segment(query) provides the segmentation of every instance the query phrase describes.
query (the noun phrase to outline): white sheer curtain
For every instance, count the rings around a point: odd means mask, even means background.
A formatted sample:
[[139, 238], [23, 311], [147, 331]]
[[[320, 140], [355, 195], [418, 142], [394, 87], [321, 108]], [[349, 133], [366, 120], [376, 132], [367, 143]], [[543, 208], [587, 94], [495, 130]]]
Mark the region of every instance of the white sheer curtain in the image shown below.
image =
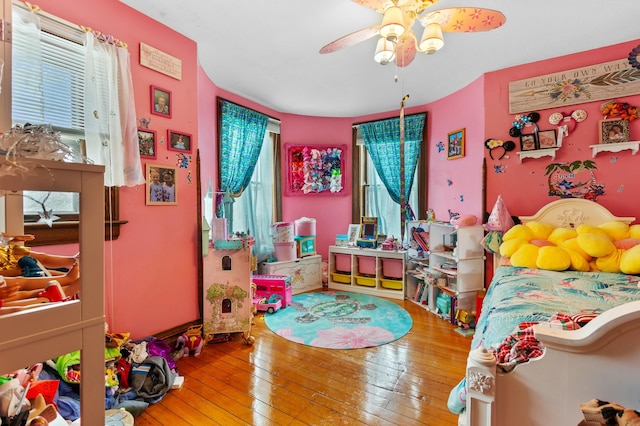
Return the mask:
[[[371, 158], [368, 154], [366, 154], [368, 175], [367, 178], [365, 212], [367, 216], [378, 218], [378, 233], [387, 235], [387, 237], [393, 236], [399, 240], [401, 235], [400, 230], [400, 208], [399, 204], [394, 202], [385, 187], [376, 170]], [[417, 169], [409, 199], [409, 205], [415, 210], [418, 203], [418, 171]]]
[[[85, 133], [87, 149], [87, 156], [97, 164], [105, 165], [105, 186], [134, 186], [145, 183], [145, 179], [140, 160], [139, 154], [133, 85], [131, 76], [129, 54], [126, 48], [98, 40], [92, 32], [87, 32], [85, 36], [86, 59], [85, 64]], [[105, 74], [103, 78], [95, 78], [101, 73]]]
[[233, 223], [234, 231], [248, 231], [255, 239], [254, 253], [260, 261], [268, 257], [273, 251], [272, 237], [270, 233], [273, 214], [273, 190], [274, 186], [273, 177], [274, 160], [273, 155], [273, 140], [271, 134], [268, 130], [265, 134], [261, 150], [249, 186], [245, 189], [240, 197], [235, 200], [233, 211]]

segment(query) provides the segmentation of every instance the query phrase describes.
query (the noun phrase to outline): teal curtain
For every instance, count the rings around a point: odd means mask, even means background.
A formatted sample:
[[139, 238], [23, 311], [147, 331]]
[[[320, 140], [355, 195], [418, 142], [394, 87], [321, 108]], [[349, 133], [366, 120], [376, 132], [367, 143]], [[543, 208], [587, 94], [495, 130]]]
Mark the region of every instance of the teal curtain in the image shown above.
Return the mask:
[[223, 101], [222, 108], [222, 116], [220, 174], [221, 178], [220, 187], [222, 191], [234, 194], [241, 193], [249, 183], [259, 156], [268, 121], [268, 116], [230, 102]]
[[[400, 204], [400, 118], [393, 118], [361, 124], [359, 127], [367, 150], [377, 172], [392, 199], [396, 203]], [[404, 175], [405, 185], [404, 200], [409, 200], [416, 168], [418, 163], [423, 134], [425, 114], [413, 114], [405, 117], [405, 136], [404, 140], [405, 158], [405, 171]]]
[[222, 101], [221, 128], [220, 139], [221, 143], [220, 174], [220, 190], [227, 194], [226, 198], [224, 216], [228, 219], [229, 229], [233, 230], [232, 220], [233, 216], [232, 200], [229, 195], [239, 196], [249, 185], [257, 161], [259, 157], [268, 122], [268, 117], [258, 112], [227, 101]]

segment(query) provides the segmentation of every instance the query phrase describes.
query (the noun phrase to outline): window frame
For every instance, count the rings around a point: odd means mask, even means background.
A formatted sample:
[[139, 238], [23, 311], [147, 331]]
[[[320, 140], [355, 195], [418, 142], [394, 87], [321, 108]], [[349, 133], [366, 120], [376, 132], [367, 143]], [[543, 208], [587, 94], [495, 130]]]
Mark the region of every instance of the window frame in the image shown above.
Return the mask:
[[[352, 223], [359, 223], [365, 211], [365, 191], [363, 179], [366, 174], [366, 161], [362, 158], [361, 154], [365, 148], [361, 148], [358, 144], [358, 126], [367, 123], [386, 120], [392, 118], [398, 118], [398, 116], [391, 116], [380, 119], [354, 123], [352, 129]], [[420, 146], [420, 152], [417, 165], [418, 169], [418, 182], [414, 182], [418, 187], [418, 201], [417, 212], [414, 212], [418, 220], [426, 219], [426, 215], [428, 195], [428, 146], [427, 142], [428, 116], [428, 111], [411, 113], [406, 115], [425, 114], [422, 138], [422, 142]]]

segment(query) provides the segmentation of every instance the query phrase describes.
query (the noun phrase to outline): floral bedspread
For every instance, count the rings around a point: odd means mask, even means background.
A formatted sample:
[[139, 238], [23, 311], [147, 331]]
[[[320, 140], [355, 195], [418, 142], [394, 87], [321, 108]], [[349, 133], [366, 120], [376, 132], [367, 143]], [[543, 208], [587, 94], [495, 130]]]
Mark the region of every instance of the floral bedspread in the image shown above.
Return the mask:
[[[514, 267], [500, 267], [496, 272], [484, 300], [481, 313], [471, 345], [471, 350], [480, 347], [495, 348], [523, 322], [548, 322], [555, 314], [560, 313], [572, 316], [583, 314], [598, 314], [619, 305], [636, 300], [640, 300], [639, 276], [599, 272], [552, 271]], [[464, 410], [466, 402], [465, 380], [463, 379], [450, 393], [448, 403], [449, 410], [457, 414]]]

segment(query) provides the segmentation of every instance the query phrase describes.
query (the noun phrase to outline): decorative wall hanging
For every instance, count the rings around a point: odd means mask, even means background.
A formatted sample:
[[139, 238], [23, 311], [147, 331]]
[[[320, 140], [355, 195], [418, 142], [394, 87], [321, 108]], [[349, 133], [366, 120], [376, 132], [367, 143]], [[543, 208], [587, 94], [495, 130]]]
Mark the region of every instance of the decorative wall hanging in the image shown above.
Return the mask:
[[619, 102], [615, 100], [611, 100], [606, 102], [601, 105], [601, 111], [604, 118], [610, 118], [619, 117], [622, 119], [629, 121], [633, 121], [640, 117], [640, 112], [638, 107], [630, 105], [629, 103], [623, 102]]
[[176, 167], [163, 165], [146, 164], [146, 205], [177, 205], [178, 190], [176, 181], [177, 171]]
[[465, 156], [465, 128], [448, 133], [447, 144], [447, 160], [461, 158]]
[[629, 54], [628, 59], [629, 64], [633, 67], [637, 69], [640, 69], [640, 64], [638, 60], [638, 55], [640, 55], [640, 45], [632, 49]]
[[[489, 154], [492, 160], [500, 160], [506, 156], [508, 159], [507, 153], [515, 149], [516, 145], [512, 140], [505, 141], [497, 139], [487, 139], [485, 142], [485, 147], [489, 149]], [[500, 153], [495, 155], [500, 157], [494, 159], [494, 150]]]
[[630, 64], [626, 58], [617, 60], [525, 79], [509, 83], [509, 112], [513, 114], [530, 110], [572, 105], [612, 98], [612, 95], [628, 96], [640, 93], [640, 70]]
[[335, 146], [323, 145], [294, 145], [286, 144], [287, 172], [286, 195], [346, 195], [344, 176], [346, 145]]
[[167, 130], [167, 138], [168, 142], [167, 149], [177, 151], [187, 152], [191, 152], [192, 147], [191, 141], [192, 135], [185, 133], [172, 130]]
[[152, 85], [150, 88], [150, 98], [151, 106], [150, 104], [151, 113], [156, 115], [163, 116], [166, 118], [172, 118], [171, 92]]
[[157, 154], [156, 153], [156, 131], [150, 130], [146, 128], [138, 128], [138, 135], [139, 151], [140, 157], [146, 158], [150, 158], [155, 159]]
[[597, 183], [593, 170], [597, 169], [595, 162], [590, 160], [580, 161], [579, 160], [569, 163], [552, 163], [546, 166], [545, 174], [548, 178], [548, 191], [549, 196], [557, 196], [563, 198], [582, 198], [594, 201], [600, 196], [605, 194], [605, 186]]
[[599, 120], [599, 144], [609, 144], [614, 143], [629, 142], [630, 138], [629, 121], [621, 118], [616, 118], [612, 119]]
[[182, 80], [182, 64], [181, 60], [163, 52], [144, 43], [140, 43], [140, 65], [149, 68], [178, 80]]
[[562, 146], [563, 137], [568, 137], [570, 133], [574, 130], [577, 124], [583, 121], [587, 118], [587, 114], [585, 110], [578, 109], [568, 115], [563, 112], [557, 112], [550, 115], [548, 120], [550, 124], [557, 125], [557, 145]]

